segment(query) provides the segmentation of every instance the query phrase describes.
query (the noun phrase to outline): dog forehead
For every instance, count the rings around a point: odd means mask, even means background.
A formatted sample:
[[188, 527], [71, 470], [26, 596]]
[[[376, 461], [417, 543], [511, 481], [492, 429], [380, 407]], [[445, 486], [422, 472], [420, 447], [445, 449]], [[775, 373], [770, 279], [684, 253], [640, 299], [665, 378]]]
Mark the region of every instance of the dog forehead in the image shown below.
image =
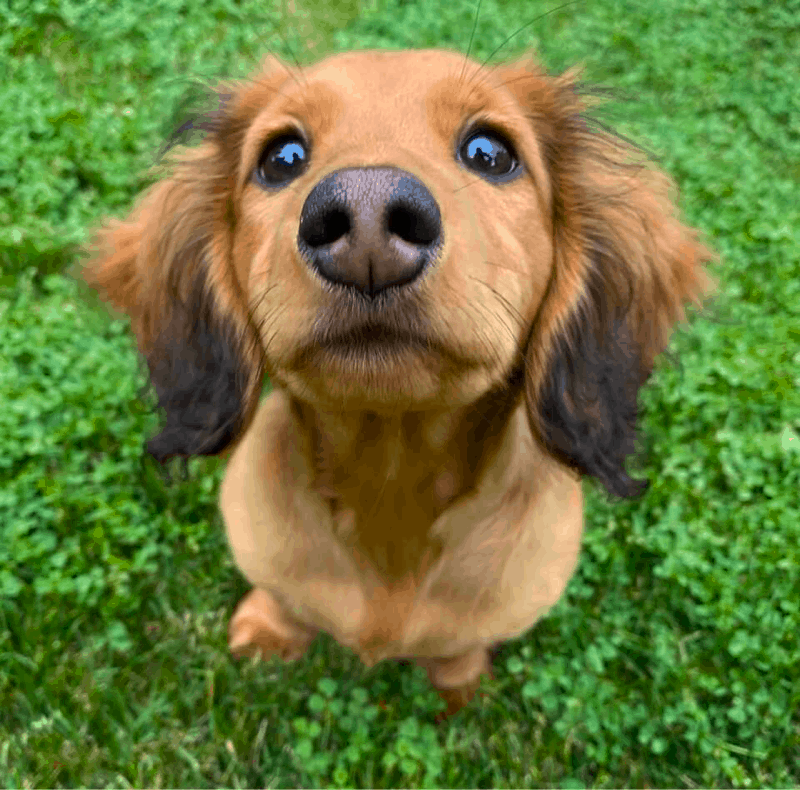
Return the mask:
[[480, 66], [464, 55], [454, 51], [439, 49], [421, 50], [365, 50], [336, 54], [304, 70], [307, 78], [324, 82], [338, 88], [354, 97], [358, 95], [375, 96], [377, 89], [397, 94], [430, 87], [449, 77], [467, 76]]
[[371, 138], [385, 136], [395, 141], [432, 130], [445, 139], [470, 114], [486, 110], [507, 117], [519, 116], [519, 109], [511, 95], [498, 81], [493, 73], [459, 52], [438, 49], [421, 50], [365, 50], [335, 55], [303, 70], [302, 75], [284, 88], [287, 101], [296, 107], [297, 100], [306, 110], [311, 106], [315, 110], [306, 120], [322, 131], [336, 126], [353, 140], [363, 136]]
[[384, 116], [390, 116], [394, 123], [413, 123], [412, 118], [419, 118], [426, 107], [447, 114], [447, 106], [452, 105], [460, 112], [477, 107], [500, 109], [509, 100], [502, 86], [496, 85], [493, 73], [460, 53], [447, 50], [430, 49], [391, 51], [369, 50], [346, 53], [331, 57], [306, 70], [297, 88], [302, 93], [302, 86], [320, 88], [323, 92], [337, 97], [344, 113], [360, 123], [366, 121], [371, 127]]

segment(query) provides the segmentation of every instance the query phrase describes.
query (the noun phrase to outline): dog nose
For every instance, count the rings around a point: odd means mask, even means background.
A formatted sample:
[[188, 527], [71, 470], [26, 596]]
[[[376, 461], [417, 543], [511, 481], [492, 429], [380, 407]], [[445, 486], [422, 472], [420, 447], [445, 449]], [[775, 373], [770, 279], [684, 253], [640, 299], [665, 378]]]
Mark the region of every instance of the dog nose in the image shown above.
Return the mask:
[[387, 288], [409, 284], [432, 262], [441, 244], [442, 234], [440, 211], [433, 196], [420, 180], [404, 170], [391, 167], [343, 168], [330, 174], [317, 184], [308, 196], [302, 209], [298, 237], [298, 248], [309, 264], [326, 280], [353, 288], [371, 298]]

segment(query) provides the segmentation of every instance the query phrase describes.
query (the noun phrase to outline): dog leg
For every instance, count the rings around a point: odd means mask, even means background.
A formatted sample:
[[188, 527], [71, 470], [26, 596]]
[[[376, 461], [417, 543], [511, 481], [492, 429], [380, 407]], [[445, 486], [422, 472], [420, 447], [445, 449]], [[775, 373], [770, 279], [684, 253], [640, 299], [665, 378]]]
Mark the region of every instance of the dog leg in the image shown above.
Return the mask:
[[288, 619], [274, 597], [264, 590], [253, 588], [239, 603], [231, 619], [229, 626], [229, 649], [235, 657], [260, 654], [264, 659], [275, 653], [285, 660], [296, 660], [302, 656], [316, 635], [316, 630], [294, 623]]
[[479, 688], [481, 675], [485, 674], [492, 676], [491, 664], [488, 648], [480, 647], [454, 657], [430, 659], [421, 658], [415, 659], [418, 665], [426, 669], [431, 683], [448, 706], [443, 716], [448, 717], [453, 715], [470, 702]]

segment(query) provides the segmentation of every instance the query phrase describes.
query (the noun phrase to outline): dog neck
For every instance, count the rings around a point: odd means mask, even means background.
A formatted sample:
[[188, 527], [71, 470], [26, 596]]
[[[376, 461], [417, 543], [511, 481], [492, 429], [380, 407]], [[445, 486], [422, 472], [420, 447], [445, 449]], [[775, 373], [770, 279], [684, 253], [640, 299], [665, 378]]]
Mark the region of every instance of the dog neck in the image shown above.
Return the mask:
[[312, 491], [326, 500], [331, 508], [335, 531], [357, 556], [387, 580], [397, 580], [416, 572], [422, 573], [437, 557], [440, 549], [430, 537], [430, 528], [441, 513], [457, 499], [472, 491], [497, 453], [520, 394], [507, 390], [485, 395], [479, 403], [448, 411], [406, 412], [383, 415], [368, 411], [339, 412], [323, 411], [292, 398], [295, 460], [300, 464]]

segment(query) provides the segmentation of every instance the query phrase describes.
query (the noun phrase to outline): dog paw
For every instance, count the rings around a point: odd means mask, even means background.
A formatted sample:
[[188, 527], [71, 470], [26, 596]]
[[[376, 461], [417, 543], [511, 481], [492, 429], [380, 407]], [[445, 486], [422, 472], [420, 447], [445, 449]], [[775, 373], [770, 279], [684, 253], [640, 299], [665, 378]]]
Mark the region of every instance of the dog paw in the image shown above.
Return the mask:
[[480, 686], [482, 674], [494, 678], [488, 649], [478, 648], [459, 656], [441, 659], [417, 659], [417, 663], [427, 670], [430, 681], [447, 706], [444, 712], [436, 718], [440, 722], [458, 712], [472, 700]]
[[457, 688], [443, 689], [437, 689], [437, 693], [446, 704], [446, 709], [436, 718], [439, 722], [454, 715], [469, 703], [474, 697], [480, 685], [480, 679], [466, 685]]
[[295, 625], [287, 620], [280, 607], [271, 595], [264, 590], [254, 589], [245, 596], [236, 608], [229, 625], [229, 649], [235, 657], [260, 655], [264, 659], [276, 654], [286, 661], [299, 659], [304, 653], [315, 636], [314, 632]]

